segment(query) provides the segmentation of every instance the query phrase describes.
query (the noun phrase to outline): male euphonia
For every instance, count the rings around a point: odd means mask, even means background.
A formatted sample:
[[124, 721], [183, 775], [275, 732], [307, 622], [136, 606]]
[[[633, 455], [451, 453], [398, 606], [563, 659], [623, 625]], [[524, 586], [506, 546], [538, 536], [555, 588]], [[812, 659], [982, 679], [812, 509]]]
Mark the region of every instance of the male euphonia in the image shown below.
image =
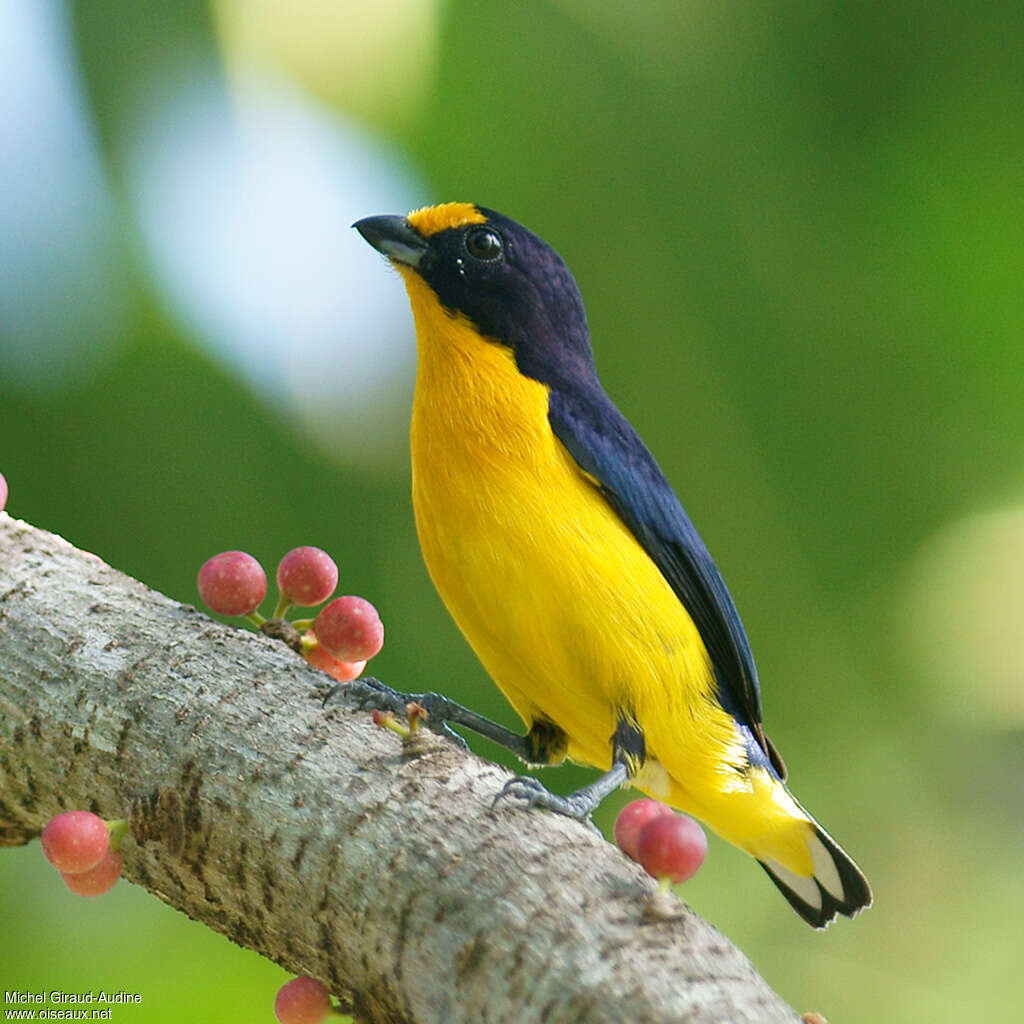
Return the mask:
[[[425, 564], [442, 599], [479, 659], [528, 727], [523, 737], [443, 697], [425, 694], [431, 718], [465, 725], [512, 749], [527, 763], [552, 764], [567, 758], [605, 770], [603, 777], [569, 797], [554, 796], [532, 778], [514, 779], [503, 795], [584, 819], [608, 793], [625, 782], [705, 822], [710, 828], [757, 859], [797, 912], [814, 927], [824, 927], [839, 913], [851, 916], [872, 902], [868, 883], [852, 860], [794, 799], [785, 786], [785, 765], [763, 730], [758, 675], [739, 614], [711, 556], [649, 450], [603, 389], [595, 369], [584, 307], [575, 279], [557, 253], [540, 238], [500, 213], [468, 203], [446, 203], [399, 216], [371, 216], [354, 225], [399, 270], [409, 294], [417, 332], [418, 366], [411, 429], [414, 511]], [[407, 697], [373, 683], [372, 696], [402, 707]]]

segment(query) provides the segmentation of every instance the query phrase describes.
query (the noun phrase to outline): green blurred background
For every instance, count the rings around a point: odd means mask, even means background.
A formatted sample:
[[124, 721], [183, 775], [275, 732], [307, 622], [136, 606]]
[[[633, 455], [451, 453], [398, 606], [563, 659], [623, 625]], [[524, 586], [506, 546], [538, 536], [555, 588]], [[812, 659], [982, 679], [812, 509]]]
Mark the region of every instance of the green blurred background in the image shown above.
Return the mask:
[[[374, 600], [389, 630], [374, 673], [402, 688], [439, 688], [511, 723], [512, 718], [434, 596], [420, 560], [412, 520], [405, 440], [414, 356], [411, 322], [399, 280], [347, 227], [357, 217], [451, 199], [475, 200], [519, 218], [558, 248], [581, 282], [604, 384], [652, 447], [715, 555], [743, 614], [761, 668], [768, 730], [787, 757], [795, 793], [859, 860], [876, 889], [876, 907], [819, 935], [806, 928], [751, 861], [714, 839], [706, 866], [681, 894], [738, 944], [792, 1005], [842, 1021], [995, 1019], [1021, 1000], [1024, 725], [1024, 345], [1024, 66], [1021, 4], [711, 2], [580, 0], [517, 3], [200, 0], [7, 0], [0, 16], [0, 469], [10, 482], [9, 512], [60, 534], [175, 598], [195, 602], [195, 570], [214, 551], [242, 546], [271, 567], [289, 547], [309, 542], [331, 550], [341, 566], [341, 590]], [[100, 987], [140, 992], [143, 1006], [114, 1012], [128, 1022], [268, 1020], [284, 971], [194, 924], [125, 882], [104, 900], [82, 901], [62, 890], [34, 844], [0, 853], [0, 961], [4, 989]], [[568, 791], [592, 776], [578, 768], [543, 773], [550, 786]]]

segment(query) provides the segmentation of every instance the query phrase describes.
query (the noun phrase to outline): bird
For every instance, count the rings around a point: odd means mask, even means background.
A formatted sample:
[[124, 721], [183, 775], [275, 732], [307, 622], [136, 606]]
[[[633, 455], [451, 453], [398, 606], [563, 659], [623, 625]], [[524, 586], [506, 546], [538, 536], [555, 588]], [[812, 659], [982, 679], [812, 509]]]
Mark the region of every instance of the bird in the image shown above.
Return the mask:
[[511, 218], [475, 203], [446, 202], [399, 215], [368, 216], [352, 225], [401, 275], [410, 301], [417, 340], [417, 370], [410, 431], [413, 511], [423, 558], [437, 592], [477, 657], [527, 727], [521, 735], [443, 696], [401, 694], [374, 680], [365, 691], [399, 710], [414, 695], [439, 726], [462, 725], [505, 746], [530, 766], [575, 761], [602, 771], [598, 779], [569, 796], [554, 795], [531, 776], [516, 776], [497, 796], [585, 820], [607, 795], [626, 784], [695, 818], [758, 861], [797, 913], [814, 928], [825, 928], [839, 913], [851, 917], [873, 902], [869, 883], [855, 863], [789, 792], [785, 763], [764, 732], [759, 677], [740, 616], [715, 562], [651, 452], [605, 391], [598, 377], [581, 292], [568, 266], [550, 245]]

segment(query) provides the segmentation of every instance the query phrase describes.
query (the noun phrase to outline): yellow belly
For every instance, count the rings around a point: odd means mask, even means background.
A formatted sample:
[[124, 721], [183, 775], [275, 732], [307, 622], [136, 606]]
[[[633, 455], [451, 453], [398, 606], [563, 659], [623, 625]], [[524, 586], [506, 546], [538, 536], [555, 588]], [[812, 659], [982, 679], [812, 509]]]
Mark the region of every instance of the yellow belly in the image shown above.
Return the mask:
[[743, 754], [732, 719], [715, 703], [713, 676], [705, 647], [689, 615], [647, 554], [554, 436], [547, 423], [547, 388], [519, 374], [507, 348], [482, 341], [460, 319], [432, 313], [437, 302], [417, 302], [418, 277], [407, 278], [421, 345], [411, 434], [414, 508], [423, 557], [440, 596], [490, 675], [527, 723], [541, 715], [559, 725], [570, 738], [570, 757], [603, 769], [610, 765], [612, 736], [619, 713], [631, 713], [645, 733], [648, 752], [666, 771], [650, 770], [651, 788], [666, 789], [665, 773], [694, 792], [687, 802], [696, 812], [697, 793], [728, 788]]

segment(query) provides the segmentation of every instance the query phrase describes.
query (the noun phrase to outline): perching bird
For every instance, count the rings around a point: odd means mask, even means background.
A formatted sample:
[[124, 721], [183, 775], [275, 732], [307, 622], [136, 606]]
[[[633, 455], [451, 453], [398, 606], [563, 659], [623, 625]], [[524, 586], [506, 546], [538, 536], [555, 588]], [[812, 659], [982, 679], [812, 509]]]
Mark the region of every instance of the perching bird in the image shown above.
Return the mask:
[[[528, 727], [523, 737], [435, 694], [428, 706], [431, 716], [467, 726], [514, 750], [528, 764], [553, 764], [567, 758], [605, 770], [602, 778], [567, 798], [552, 795], [531, 777], [512, 780], [504, 795], [584, 819], [606, 795], [625, 782], [695, 817], [759, 861], [796, 911], [812, 926], [824, 927], [839, 913], [851, 916], [871, 903], [870, 887], [853, 861], [789, 794], [783, 762], [763, 731], [758, 677], [740, 616], [711, 556], [649, 450], [603, 389], [595, 369], [583, 302], [572, 274], [557, 253], [540, 238], [500, 213], [468, 203], [447, 203], [399, 216], [369, 216], [354, 227], [399, 270], [409, 294], [416, 327], [418, 366], [411, 430], [414, 511], [424, 559], [436, 588], [476, 655]], [[406, 697], [381, 687], [374, 692], [403, 707]]]

